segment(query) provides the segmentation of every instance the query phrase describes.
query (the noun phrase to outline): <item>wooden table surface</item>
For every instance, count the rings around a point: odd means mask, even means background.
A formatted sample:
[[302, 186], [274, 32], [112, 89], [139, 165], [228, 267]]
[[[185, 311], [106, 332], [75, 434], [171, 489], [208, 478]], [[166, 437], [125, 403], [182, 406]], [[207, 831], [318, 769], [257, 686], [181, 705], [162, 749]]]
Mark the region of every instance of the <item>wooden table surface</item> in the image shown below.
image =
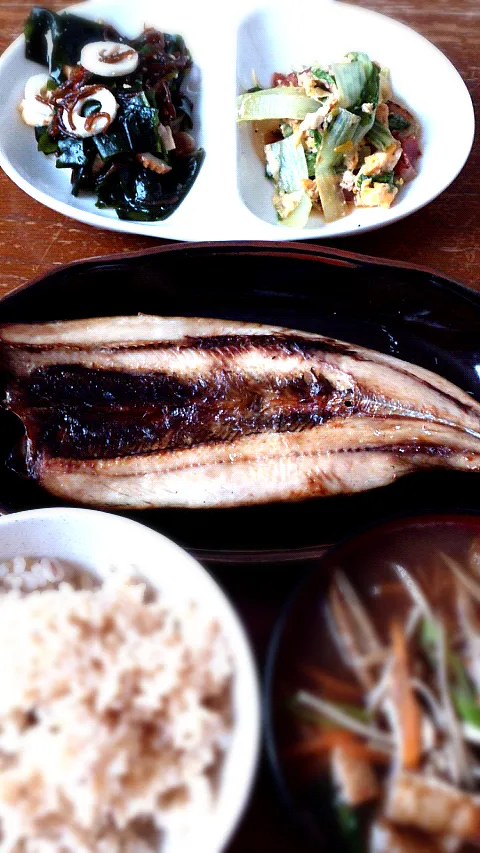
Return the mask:
[[[2, 173], [0, 179], [0, 295], [11, 291], [27, 280], [58, 265], [88, 256], [128, 252], [157, 245], [158, 241], [149, 238], [98, 230], [69, 219], [38, 204], [20, 190]], [[381, 256], [431, 267], [480, 290], [480, 148], [478, 134], [472, 152], [460, 176], [439, 198], [417, 213], [381, 231]], [[477, 109], [480, 101], [480, 64], [478, 48], [480, 7], [477, 0], [361, 0], [361, 4], [398, 19], [415, 29], [442, 50], [457, 68], [465, 81]], [[309, 844], [289, 821], [279, 800], [268, 769], [264, 761], [248, 810], [229, 848], [229, 853], [290, 853], [310, 850]], [[234, 576], [231, 569], [218, 571], [219, 577], [235, 601], [250, 630], [262, 669], [266, 647], [276, 617], [286, 596], [296, 580], [290, 569], [268, 570], [267, 576], [255, 571], [255, 577], [244, 570]], [[22, 30], [22, 25], [31, 5], [30, 0], [0, 0], [0, 53]], [[329, 245], [373, 255], [378, 254], [378, 231], [357, 237], [329, 241]], [[445, 154], [461, 129], [455, 125], [454, 110], [446, 104], [446, 113], [453, 116], [450, 135], [446, 119]], [[58, 10], [68, 4], [66, 0], [53, 0], [47, 5]]]

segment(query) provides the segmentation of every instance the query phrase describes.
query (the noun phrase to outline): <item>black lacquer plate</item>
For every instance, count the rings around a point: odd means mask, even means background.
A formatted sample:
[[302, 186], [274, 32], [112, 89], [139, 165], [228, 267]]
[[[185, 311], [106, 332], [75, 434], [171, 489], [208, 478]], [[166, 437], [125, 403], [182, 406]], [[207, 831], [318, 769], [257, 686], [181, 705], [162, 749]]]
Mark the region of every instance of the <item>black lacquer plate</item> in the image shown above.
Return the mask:
[[[64, 266], [14, 292], [0, 302], [0, 322], [57, 320], [139, 313], [212, 317], [277, 324], [329, 335], [403, 358], [439, 373], [480, 399], [480, 296], [434, 272], [308, 244], [242, 243], [173, 244], [134, 254], [94, 259]], [[238, 562], [289, 560], [314, 555], [361, 524], [406, 510], [410, 511], [469, 507], [468, 493], [472, 475], [441, 471], [415, 474], [385, 488], [353, 496], [317, 499], [295, 504], [283, 504], [223, 510], [149, 510], [130, 514], [163, 532], [204, 559]], [[35, 485], [10, 471], [6, 462], [19, 433], [18, 421], [10, 414], [0, 411], [0, 503], [9, 511], [60, 503]]]

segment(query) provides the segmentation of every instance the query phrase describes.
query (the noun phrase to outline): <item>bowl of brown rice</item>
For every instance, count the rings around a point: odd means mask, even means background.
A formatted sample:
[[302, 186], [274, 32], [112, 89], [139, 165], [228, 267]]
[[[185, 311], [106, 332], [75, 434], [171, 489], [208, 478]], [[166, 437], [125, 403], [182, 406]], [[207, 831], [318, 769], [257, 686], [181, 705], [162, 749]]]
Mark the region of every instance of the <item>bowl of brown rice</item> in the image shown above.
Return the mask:
[[0, 853], [184, 853], [218, 853], [225, 847], [246, 805], [253, 781], [259, 750], [260, 714], [256, 671], [246, 634], [231, 604], [208, 572], [170, 539], [128, 518], [86, 509], [49, 507], [0, 517], [0, 779]]

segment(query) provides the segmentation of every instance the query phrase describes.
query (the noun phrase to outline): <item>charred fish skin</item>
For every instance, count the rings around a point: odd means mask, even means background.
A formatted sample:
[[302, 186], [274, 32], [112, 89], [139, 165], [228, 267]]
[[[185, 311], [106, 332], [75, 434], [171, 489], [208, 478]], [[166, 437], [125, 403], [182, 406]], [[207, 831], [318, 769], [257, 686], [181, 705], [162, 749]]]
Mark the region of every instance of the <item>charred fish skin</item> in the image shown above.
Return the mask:
[[142, 508], [157, 506], [222, 507], [350, 493], [384, 485], [411, 471], [433, 467], [480, 471], [480, 405], [466, 393], [436, 374], [386, 355], [334, 339], [278, 327], [196, 318], [164, 318], [143, 315], [41, 324], [12, 324], [0, 327], [0, 366], [6, 378], [6, 405], [24, 422], [29, 450], [28, 468], [44, 487], [56, 495], [95, 506]]

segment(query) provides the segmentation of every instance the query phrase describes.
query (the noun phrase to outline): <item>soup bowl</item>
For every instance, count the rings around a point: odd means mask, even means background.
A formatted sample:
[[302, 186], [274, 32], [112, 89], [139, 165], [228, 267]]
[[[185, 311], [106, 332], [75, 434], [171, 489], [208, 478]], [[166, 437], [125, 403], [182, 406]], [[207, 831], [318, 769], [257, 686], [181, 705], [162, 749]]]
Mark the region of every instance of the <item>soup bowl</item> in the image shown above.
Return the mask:
[[[397, 517], [360, 530], [324, 554], [311, 573], [304, 577], [280, 616], [272, 638], [267, 662], [264, 701], [267, 750], [276, 781], [292, 816], [310, 834], [317, 850], [350, 849], [345, 836], [352, 815], [338, 810], [338, 803], [345, 803], [346, 789], [338, 775], [333, 779], [335, 743], [343, 743], [344, 735], [336, 740], [334, 731], [346, 730], [331, 708], [332, 704], [363, 722], [383, 729], [379, 744], [366, 738], [362, 741], [383, 748], [386, 733], [392, 734], [393, 761], [380, 759], [381, 769], [375, 771], [381, 786], [401, 764], [400, 740], [388, 717], [368, 713], [383, 675], [388, 681], [387, 668], [395, 657], [393, 637], [399, 634], [413, 661], [412, 647], [434, 637], [430, 621], [437, 618], [444, 627], [446, 649], [455, 636], [450, 620], [456, 618], [458, 597], [480, 593], [480, 533], [480, 510]], [[356, 649], [355, 663], [339, 615], [339, 601], [344, 615], [353, 624], [367, 618], [370, 625], [359, 630], [370, 630], [380, 648], [377, 662], [373, 650], [367, 675], [372, 677], [371, 690], [362, 683], [364, 671], [360, 671], [360, 651]], [[370, 807], [370, 801], [359, 808], [360, 823]], [[372, 797], [375, 807], [385, 799]], [[470, 682], [469, 669], [463, 673]], [[434, 848], [419, 846], [421, 851]]]

